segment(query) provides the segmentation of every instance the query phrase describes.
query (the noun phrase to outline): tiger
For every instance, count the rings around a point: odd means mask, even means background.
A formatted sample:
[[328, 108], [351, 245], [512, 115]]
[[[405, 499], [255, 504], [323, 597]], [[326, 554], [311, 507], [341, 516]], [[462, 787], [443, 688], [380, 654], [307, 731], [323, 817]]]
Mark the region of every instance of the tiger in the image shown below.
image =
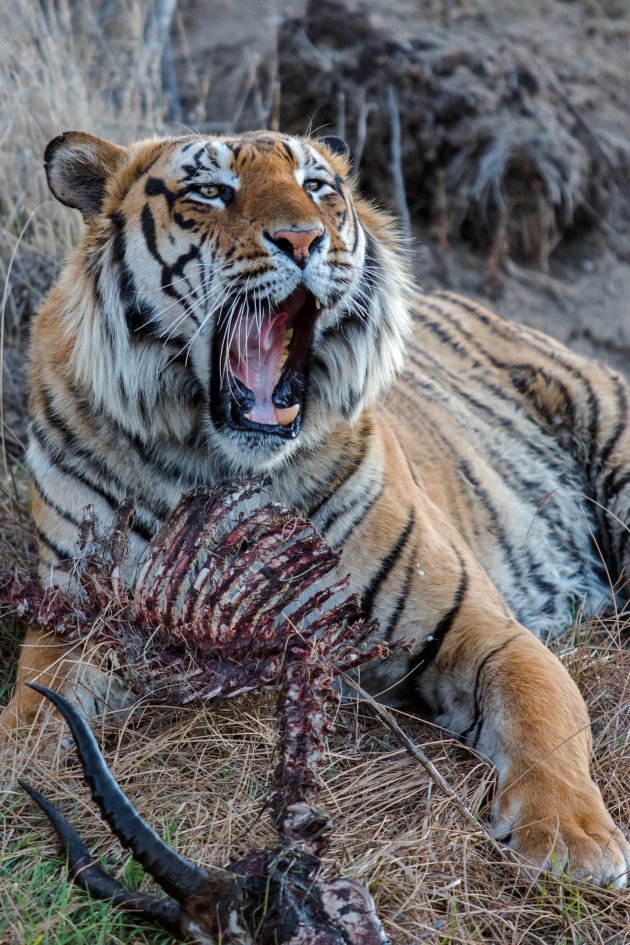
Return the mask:
[[[592, 615], [622, 589], [629, 562], [630, 450], [627, 380], [602, 364], [584, 359], [541, 332], [519, 326], [448, 290], [424, 294], [416, 284], [409, 248], [392, 215], [362, 197], [348, 149], [341, 140], [261, 130], [239, 134], [156, 137], [123, 146], [81, 132], [66, 132], [49, 143], [44, 160], [50, 190], [61, 203], [82, 212], [83, 235], [33, 322], [29, 358], [29, 465], [41, 580], [51, 585], [69, 582], [79, 523], [87, 506], [105, 523], [130, 498], [135, 509], [126, 567], [131, 575], [151, 540], [184, 492], [251, 475], [268, 475], [272, 498], [308, 517], [339, 556], [367, 619], [377, 619], [382, 639], [407, 643], [361, 673], [361, 685], [386, 704], [405, 706], [442, 727], [494, 763], [498, 786], [491, 806], [492, 834], [522, 856], [534, 872], [547, 869], [600, 885], [627, 886], [630, 845], [613, 821], [590, 772], [591, 740], [587, 707], [571, 676], [543, 641], [571, 624], [577, 606]], [[32, 678], [64, 685], [89, 717], [103, 702], [72, 690], [74, 665], [63, 637], [30, 628], [20, 653], [15, 693], [0, 718], [6, 740], [34, 719], [41, 698], [25, 685]]]

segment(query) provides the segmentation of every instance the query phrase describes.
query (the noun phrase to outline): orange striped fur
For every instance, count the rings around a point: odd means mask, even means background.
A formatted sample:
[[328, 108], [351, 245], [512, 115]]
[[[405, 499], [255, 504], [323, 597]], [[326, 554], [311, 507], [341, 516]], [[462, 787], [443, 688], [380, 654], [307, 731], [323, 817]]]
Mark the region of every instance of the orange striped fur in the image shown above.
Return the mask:
[[[86, 218], [86, 233], [34, 323], [30, 359], [30, 465], [43, 580], [66, 581], [82, 510], [89, 504], [106, 523], [121, 500], [130, 496], [137, 509], [128, 567], [134, 569], [148, 541], [184, 490], [247, 473], [270, 471], [275, 497], [311, 516], [329, 542], [343, 549], [342, 564], [386, 637], [407, 639], [411, 649], [363, 672], [361, 681], [382, 700], [415, 706], [494, 761], [500, 777], [494, 811], [496, 833], [538, 867], [549, 864], [598, 883], [626, 884], [630, 846], [607, 812], [590, 774], [587, 708], [569, 675], [538, 639], [567, 627], [579, 605], [589, 614], [608, 603], [629, 564], [630, 447], [627, 382], [601, 365], [582, 359], [542, 334], [508, 323], [450, 292], [422, 297], [407, 273], [404, 250], [388, 217], [361, 199], [340, 144], [259, 132], [228, 138], [153, 139], [125, 149], [74, 132], [54, 140], [46, 153], [51, 190]], [[50, 671], [51, 651], [31, 633], [22, 659], [15, 696], [1, 718], [7, 729], [34, 712], [37, 702], [23, 685], [27, 675]]]

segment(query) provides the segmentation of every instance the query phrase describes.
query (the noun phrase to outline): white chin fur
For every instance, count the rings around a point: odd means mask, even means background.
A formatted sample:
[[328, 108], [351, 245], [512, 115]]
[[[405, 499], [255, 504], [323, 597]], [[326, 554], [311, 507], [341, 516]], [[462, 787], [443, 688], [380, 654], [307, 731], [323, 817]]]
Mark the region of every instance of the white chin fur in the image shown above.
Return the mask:
[[219, 451], [235, 473], [246, 475], [266, 472], [279, 465], [301, 446], [302, 434], [292, 440], [286, 440], [276, 436], [238, 431], [225, 432], [214, 430], [211, 439], [213, 446]]

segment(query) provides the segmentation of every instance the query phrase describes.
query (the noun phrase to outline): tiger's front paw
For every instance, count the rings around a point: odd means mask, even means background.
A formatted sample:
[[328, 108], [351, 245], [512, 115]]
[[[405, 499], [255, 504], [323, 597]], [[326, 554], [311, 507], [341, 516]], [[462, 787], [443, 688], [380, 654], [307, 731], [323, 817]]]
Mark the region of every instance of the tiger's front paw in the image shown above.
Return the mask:
[[[28, 764], [31, 756], [35, 751], [38, 759], [62, 757], [73, 744], [66, 725], [46, 700], [23, 681], [17, 687], [12, 699], [0, 712], [0, 785], [11, 785]], [[84, 718], [91, 722], [105, 717], [108, 723], [123, 725], [137, 702], [121, 678], [111, 671], [104, 671], [89, 663], [77, 664], [71, 673], [61, 674], [61, 678], [45, 678], [40, 682], [60, 692]]]
[[39, 696], [24, 686], [19, 686], [12, 698], [0, 711], [0, 745], [6, 745], [11, 743], [31, 725], [35, 718], [41, 700]]
[[604, 804], [599, 790], [592, 781], [573, 785], [561, 778], [538, 777], [528, 774], [501, 791], [495, 803], [494, 836], [503, 840], [535, 867], [535, 872], [549, 870], [557, 874], [568, 873], [577, 881], [624, 889], [629, 883], [630, 859], [630, 844], [613, 821]]

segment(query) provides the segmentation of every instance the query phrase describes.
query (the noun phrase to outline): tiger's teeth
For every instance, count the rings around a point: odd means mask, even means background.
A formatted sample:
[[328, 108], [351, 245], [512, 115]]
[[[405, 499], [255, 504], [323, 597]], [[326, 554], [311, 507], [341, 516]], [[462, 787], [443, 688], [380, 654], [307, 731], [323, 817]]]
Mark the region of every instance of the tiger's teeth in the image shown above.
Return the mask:
[[280, 426], [288, 426], [295, 420], [300, 410], [300, 405], [298, 404], [287, 408], [281, 408], [275, 407], [275, 412], [277, 421]]
[[276, 367], [275, 373], [276, 383], [278, 382], [281, 376], [285, 366], [288, 359], [288, 351], [284, 350], [282, 353], [278, 363]]
[[254, 412], [249, 412], [251, 413], [245, 414], [245, 419], [252, 421], [252, 413]]
[[317, 298], [315, 298], [315, 304], [316, 310], [320, 310], [321, 306], [321, 303], [319, 299]]

